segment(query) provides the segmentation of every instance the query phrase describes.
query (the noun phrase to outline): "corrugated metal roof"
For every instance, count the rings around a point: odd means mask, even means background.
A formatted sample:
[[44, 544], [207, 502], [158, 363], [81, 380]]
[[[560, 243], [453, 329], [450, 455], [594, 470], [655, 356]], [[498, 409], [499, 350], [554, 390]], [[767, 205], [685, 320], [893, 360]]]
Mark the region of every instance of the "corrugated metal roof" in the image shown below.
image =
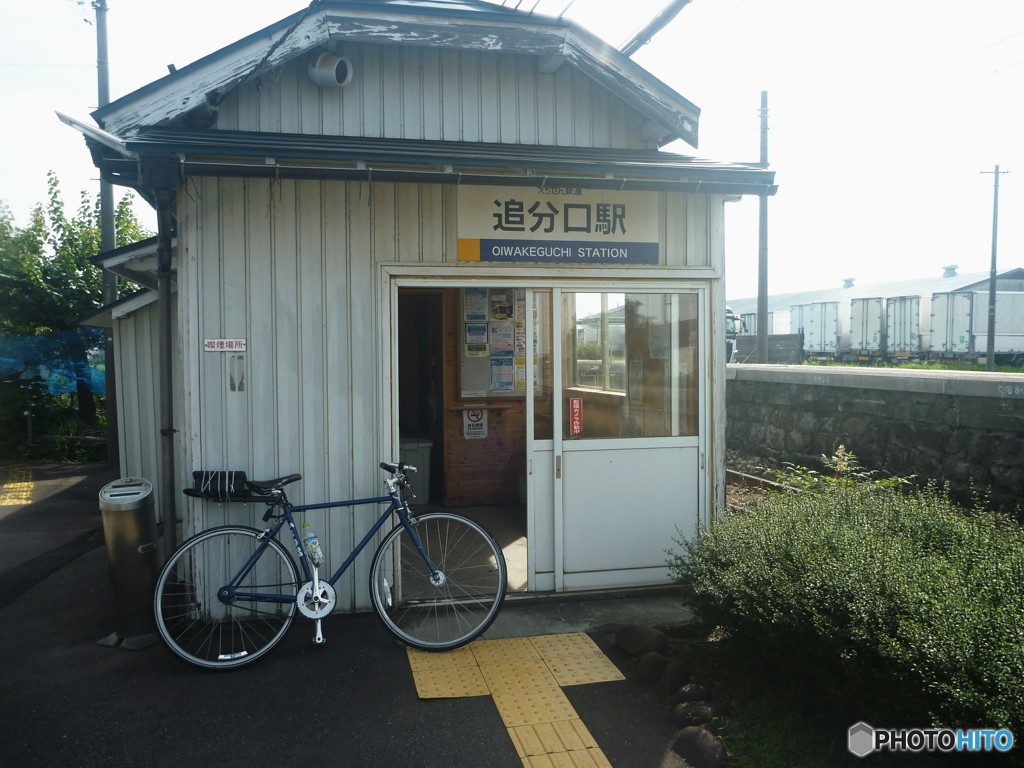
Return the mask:
[[[158, 238], [154, 236], [134, 243], [104, 252], [90, 258], [91, 262], [102, 269], [107, 270], [147, 288], [157, 290], [157, 258]], [[177, 238], [172, 237], [171, 242], [172, 252], [176, 253]], [[175, 257], [172, 257], [172, 266]]]
[[663, 129], [662, 144], [678, 137], [697, 147], [699, 108], [620, 52], [567, 19], [548, 17], [472, 0], [383, 0], [376, 2], [349, 0], [320, 0], [309, 7], [170, 74], [93, 112], [93, 117], [102, 128], [123, 138], [150, 127], [166, 124], [194, 110], [219, 101], [242, 83], [333, 40], [436, 46], [459, 49], [523, 53], [556, 59], [576, 67]]
[[[980, 272], [946, 277], [934, 277], [910, 279], [843, 288], [823, 289], [768, 295], [768, 311], [789, 310], [791, 306], [822, 302], [841, 302], [856, 298], [891, 298], [903, 296], [918, 296], [930, 298], [934, 293], [939, 293], [972, 290], [986, 290], [990, 272]], [[737, 299], [727, 299], [727, 303], [738, 315], [757, 312], [757, 297]], [[999, 281], [1024, 280], [1024, 269], [1016, 268], [997, 274]]]
[[[402, 180], [438, 183], [492, 183], [500, 178], [502, 183], [535, 186], [573, 185], [582, 187], [624, 189], [670, 189], [725, 194], [774, 194], [774, 172], [757, 166], [716, 162], [668, 152], [544, 146], [531, 146], [526, 154], [519, 145], [412, 140], [168, 128], [151, 129], [124, 142], [129, 154], [173, 157], [176, 170], [184, 175], [205, 175], [289, 178], [332, 178], [358, 180]], [[122, 182], [134, 187], [139, 165], [133, 157], [108, 159], [104, 167]]]

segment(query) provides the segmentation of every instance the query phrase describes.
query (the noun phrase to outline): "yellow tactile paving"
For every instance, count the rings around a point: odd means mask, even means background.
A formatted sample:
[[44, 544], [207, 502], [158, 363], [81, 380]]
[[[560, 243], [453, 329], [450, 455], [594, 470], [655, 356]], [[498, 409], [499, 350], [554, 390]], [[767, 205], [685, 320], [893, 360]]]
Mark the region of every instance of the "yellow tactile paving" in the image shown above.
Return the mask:
[[448, 670], [460, 667], [476, 667], [478, 664], [470, 647], [466, 646], [454, 650], [438, 653], [419, 650], [407, 646], [407, 654], [411, 668], [414, 673], [421, 670]]
[[557, 684], [549, 686], [542, 685], [492, 692], [492, 697], [507, 728], [513, 728], [518, 726], [572, 719], [578, 717], [570, 702]]
[[525, 768], [612, 768], [611, 764], [601, 750], [596, 749], [547, 754], [523, 758], [522, 763]]
[[580, 655], [555, 659], [546, 662], [554, 677], [561, 686], [566, 686], [622, 680], [626, 679], [615, 665], [602, 655], [598, 657], [591, 655]]
[[480, 665], [492, 663], [518, 661], [528, 659], [539, 659], [540, 655], [528, 637], [519, 637], [477, 641], [473, 642], [469, 646]]
[[31, 503], [33, 483], [31, 477], [31, 470], [27, 468], [16, 468], [11, 470], [9, 478], [0, 488], [0, 506], [23, 506]]
[[509, 734], [521, 758], [553, 753], [584, 750], [598, 747], [597, 743], [580, 719], [576, 718], [570, 720], [531, 724], [509, 728]]
[[480, 665], [480, 670], [492, 693], [501, 690], [540, 685], [557, 686], [558, 682], [545, 662], [540, 658], [506, 662], [496, 662]]
[[484, 680], [479, 667], [458, 667], [448, 670], [421, 670], [414, 674], [414, 678], [418, 696], [423, 699], [432, 698], [457, 698], [481, 696], [486, 696], [490, 694], [488, 686]]
[[531, 643], [541, 656], [545, 658], [566, 655], [593, 654], [604, 655], [594, 641], [584, 632], [536, 636], [529, 638]]
[[612, 768], [609, 762], [563, 692], [561, 686], [620, 680], [625, 678], [585, 633], [476, 641], [463, 648], [441, 654], [407, 650], [419, 698], [444, 698], [491, 695], [510, 737], [525, 768]]
[[560, 685], [564, 686], [621, 680], [625, 678], [618, 669], [601, 651], [591, 638], [584, 633], [573, 633], [569, 634], [541, 636], [530, 638], [532, 643]]

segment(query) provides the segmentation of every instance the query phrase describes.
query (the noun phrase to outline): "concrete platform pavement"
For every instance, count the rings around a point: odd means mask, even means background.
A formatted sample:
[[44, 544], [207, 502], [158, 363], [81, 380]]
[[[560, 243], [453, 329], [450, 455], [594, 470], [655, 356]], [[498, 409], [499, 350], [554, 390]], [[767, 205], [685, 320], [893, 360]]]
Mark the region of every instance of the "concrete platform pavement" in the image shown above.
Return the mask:
[[[277, 650], [253, 666], [232, 673], [203, 673], [180, 662], [158, 644], [136, 652], [97, 644], [112, 631], [114, 608], [98, 503], [98, 490], [118, 475], [108, 467], [32, 467], [31, 499], [0, 498], [0, 768], [207, 765], [252, 768], [318, 763], [325, 766], [485, 768], [523, 765], [490, 697], [419, 700], [405, 652], [370, 614], [338, 615], [324, 621], [325, 647], [312, 645], [313, 624], [299, 620]], [[684, 765], [670, 749], [675, 732], [655, 691], [631, 679], [632, 664], [611, 643], [614, 630], [626, 623], [658, 624], [686, 620], [686, 613], [672, 593], [652, 592], [630, 595], [509, 600], [486, 639], [585, 631], [625, 675], [627, 680], [566, 687], [563, 691], [612, 766], [619, 768], [676, 768]], [[12, 468], [0, 468], [0, 484], [9, 491]]]

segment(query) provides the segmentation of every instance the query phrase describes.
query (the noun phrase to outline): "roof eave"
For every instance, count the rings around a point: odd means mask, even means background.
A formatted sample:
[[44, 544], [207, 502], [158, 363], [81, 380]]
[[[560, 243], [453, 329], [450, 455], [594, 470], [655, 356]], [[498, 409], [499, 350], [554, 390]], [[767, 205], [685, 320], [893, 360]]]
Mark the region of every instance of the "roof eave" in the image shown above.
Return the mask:
[[[133, 244], [114, 249], [91, 257], [90, 261], [98, 267], [131, 281], [145, 288], [157, 291], [156, 267], [157, 249], [157, 237], [152, 237]], [[171, 238], [172, 253], [176, 254], [176, 238]]]
[[100, 166], [106, 180], [136, 188], [145, 187], [148, 164], [161, 163], [178, 181], [189, 176], [229, 176], [427, 183], [537, 185], [559, 184], [602, 189], [653, 189], [738, 195], [770, 195], [775, 193], [774, 171], [746, 164], [719, 163], [673, 153], [577, 148], [541, 145], [528, 147], [498, 144], [316, 136], [174, 129], [153, 129], [125, 143], [134, 158], [128, 159], [109, 151]]

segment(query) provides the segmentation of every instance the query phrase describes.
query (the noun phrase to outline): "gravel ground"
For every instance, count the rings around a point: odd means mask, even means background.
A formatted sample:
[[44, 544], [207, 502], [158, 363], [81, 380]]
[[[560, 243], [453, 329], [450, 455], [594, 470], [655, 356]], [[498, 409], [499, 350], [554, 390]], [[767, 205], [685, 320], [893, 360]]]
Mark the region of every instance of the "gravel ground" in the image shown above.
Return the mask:
[[[773, 479], [768, 470], [771, 461], [762, 457], [753, 457], [727, 451], [727, 468], [756, 478]], [[768, 491], [762, 486], [740, 482], [726, 482], [726, 510], [732, 510], [741, 508], [757, 497], [765, 495]]]

